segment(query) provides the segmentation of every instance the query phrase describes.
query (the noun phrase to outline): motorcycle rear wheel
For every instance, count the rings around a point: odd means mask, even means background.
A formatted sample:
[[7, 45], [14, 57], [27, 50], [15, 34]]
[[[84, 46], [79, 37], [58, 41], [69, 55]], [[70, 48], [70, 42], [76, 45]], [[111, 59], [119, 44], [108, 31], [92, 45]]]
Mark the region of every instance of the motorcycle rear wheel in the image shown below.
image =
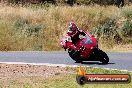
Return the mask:
[[108, 64], [109, 60], [109, 58], [106, 53], [101, 50], [102, 56], [101, 62], [104, 64]]

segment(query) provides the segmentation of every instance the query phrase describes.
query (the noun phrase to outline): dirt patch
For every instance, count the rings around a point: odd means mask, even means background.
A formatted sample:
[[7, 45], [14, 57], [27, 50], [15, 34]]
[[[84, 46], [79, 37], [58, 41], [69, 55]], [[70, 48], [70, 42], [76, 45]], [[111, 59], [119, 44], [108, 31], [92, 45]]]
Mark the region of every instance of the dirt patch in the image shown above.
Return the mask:
[[8, 80], [13, 79], [11, 80], [24, 77], [33, 77], [33, 76], [46, 78], [58, 75], [65, 74], [63, 75], [68, 74], [74, 74], [75, 72], [74, 70], [68, 67], [52, 66], [36, 65], [32, 65], [26, 64], [28, 65], [23, 65], [7, 64], [0, 64], [0, 80]]

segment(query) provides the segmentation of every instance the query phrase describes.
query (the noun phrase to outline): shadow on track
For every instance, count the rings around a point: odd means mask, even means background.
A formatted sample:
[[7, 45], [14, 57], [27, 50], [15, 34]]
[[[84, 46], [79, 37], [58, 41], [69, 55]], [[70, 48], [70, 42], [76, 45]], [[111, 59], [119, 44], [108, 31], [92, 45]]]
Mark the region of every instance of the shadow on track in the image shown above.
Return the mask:
[[114, 63], [110, 63], [106, 64], [98, 62], [82, 62], [81, 64], [94, 65], [105, 65], [112, 64], [116, 64]]

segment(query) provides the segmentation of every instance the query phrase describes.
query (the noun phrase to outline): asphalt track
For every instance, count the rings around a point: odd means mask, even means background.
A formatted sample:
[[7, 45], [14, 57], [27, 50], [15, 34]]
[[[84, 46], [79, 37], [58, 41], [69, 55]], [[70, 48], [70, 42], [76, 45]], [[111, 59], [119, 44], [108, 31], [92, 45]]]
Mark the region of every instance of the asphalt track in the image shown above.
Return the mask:
[[[48, 64], [67, 65], [71, 65], [76, 66], [74, 65], [79, 65], [81, 64], [79, 63], [75, 63], [69, 56], [67, 52], [0, 52], [0, 63], [29, 63], [44, 64], [48, 63]], [[87, 61], [89, 62], [83, 62], [81, 65], [85, 65], [93, 67], [97, 67], [106, 68], [114, 69], [125, 70], [132, 71], [132, 52], [128, 53], [129, 52], [123, 53], [125, 52], [116, 53], [118, 52], [107, 52], [108, 55], [110, 59], [110, 62], [107, 64], [102, 64], [99, 62]]]

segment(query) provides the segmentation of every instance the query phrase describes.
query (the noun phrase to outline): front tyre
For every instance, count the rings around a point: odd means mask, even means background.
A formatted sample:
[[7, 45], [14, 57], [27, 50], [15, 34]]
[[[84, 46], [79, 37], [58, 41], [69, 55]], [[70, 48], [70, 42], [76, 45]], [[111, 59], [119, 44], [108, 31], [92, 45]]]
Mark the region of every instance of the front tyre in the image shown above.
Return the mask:
[[97, 48], [96, 47], [93, 51], [95, 56], [98, 60], [104, 64], [108, 64], [109, 60], [109, 58], [106, 53], [101, 50]]
[[80, 52], [76, 51], [72, 49], [68, 49], [69, 56], [75, 61], [77, 62], [75, 63], [81, 63], [82, 61], [80, 57]]

